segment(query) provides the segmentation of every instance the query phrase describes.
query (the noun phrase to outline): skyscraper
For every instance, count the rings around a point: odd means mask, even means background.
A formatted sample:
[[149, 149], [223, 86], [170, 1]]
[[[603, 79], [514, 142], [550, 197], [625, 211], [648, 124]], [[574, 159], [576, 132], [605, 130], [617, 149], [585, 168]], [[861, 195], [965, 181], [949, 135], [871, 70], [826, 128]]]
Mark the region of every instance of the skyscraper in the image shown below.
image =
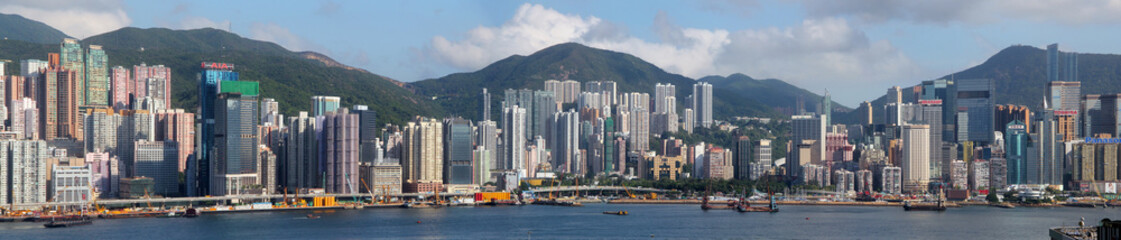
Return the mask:
[[128, 89], [132, 88], [133, 83], [131, 80], [129, 69], [119, 66], [117, 66], [111, 69], [110, 81], [111, 91], [111, 97], [110, 104], [113, 109], [120, 110], [128, 109], [130, 95], [133, 93]]
[[86, 104], [84, 91], [86, 88], [86, 73], [84, 55], [81, 46], [76, 39], [66, 38], [61, 44], [60, 49], [60, 63], [61, 67], [74, 74], [72, 81], [74, 81], [73, 88], [84, 92], [80, 94], [76, 94], [75, 99], [76, 105], [80, 106]]
[[1047, 78], [1048, 81], [1058, 81], [1059, 71], [1058, 73], [1059, 65], [1058, 61], [1059, 59], [1058, 43], [1055, 44], [1051, 44], [1047, 46], [1046, 54], [1047, 66], [1046, 68]]
[[[530, 124], [527, 124], [527, 128], [532, 128], [531, 136], [538, 136], [549, 137], [548, 124], [549, 121], [557, 111], [558, 106], [557, 105], [553, 93], [548, 91], [534, 91], [533, 102], [534, 106], [530, 122]], [[533, 127], [529, 127], [531, 123]], [[538, 146], [543, 148], [545, 146]]]
[[321, 116], [328, 112], [333, 112], [340, 108], [341, 98], [336, 96], [313, 96], [311, 99], [311, 107], [313, 116]]
[[359, 116], [359, 127], [360, 161], [363, 162], [372, 163], [376, 162], [378, 153], [381, 152], [378, 149], [378, 138], [377, 131], [378, 127], [377, 122], [377, 115], [376, 111], [371, 110], [365, 105], [355, 105], [352, 112]]
[[16, 204], [39, 203], [47, 202], [47, 181], [48, 167], [46, 162], [47, 155], [47, 142], [40, 140], [23, 141], [17, 140], [2, 140], [0, 144], [0, 172], [6, 173], [4, 177], [0, 177], [0, 204]]
[[1023, 122], [1017, 120], [1007, 124], [1005, 132], [1005, 157], [1007, 161], [1007, 184], [1024, 184], [1028, 183], [1027, 178], [1028, 167], [1026, 166], [1028, 161], [1028, 155], [1032, 154], [1029, 150], [1029, 136], [1026, 128]]
[[995, 98], [996, 100], [994, 85], [992, 79], [964, 79], [956, 81], [956, 104], [959, 123], [957, 124], [958, 130], [958, 141], [968, 141], [979, 142], [987, 144], [993, 142]]
[[526, 109], [522, 108], [517, 105], [504, 108], [502, 121], [503, 157], [503, 161], [496, 166], [500, 169], [509, 170], [517, 170], [524, 172], [524, 165], [526, 146], [525, 134], [526, 128]]
[[172, 143], [176, 145], [176, 150], [177, 168], [178, 172], [184, 172], [186, 169], [187, 160], [193, 155], [195, 147], [195, 114], [187, 112], [182, 109], [173, 109], [171, 110], [160, 110], [155, 113], [155, 140]]
[[552, 165], [554, 169], [571, 174], [575, 168], [574, 163], [578, 162], [579, 148], [579, 113], [571, 109], [569, 111], [556, 113], [554, 117], [555, 137], [555, 147], [553, 150], [554, 161]]
[[733, 163], [735, 168], [734, 179], [749, 179], [751, 175], [751, 170], [750, 166], [752, 162], [752, 150], [754, 150], [751, 145], [751, 139], [747, 136], [739, 136], [736, 142], [735, 153]]
[[[156, 65], [150, 66], [142, 63], [133, 67], [133, 82], [129, 87], [130, 92], [135, 96], [132, 98], [138, 101], [145, 98], [150, 98], [161, 103], [165, 106], [170, 106], [171, 84], [172, 76], [171, 69], [162, 65]], [[217, 63], [219, 64], [212, 64], [208, 66], [204, 64], [203, 68], [218, 69], [229, 68], [226, 70], [232, 70], [232, 65]], [[237, 77], [233, 76], [232, 80], [236, 81]], [[213, 77], [213, 75], [208, 75], [205, 77]]]
[[693, 99], [693, 107], [695, 114], [696, 120], [699, 126], [707, 128], [711, 127], [713, 122], [712, 109], [713, 102], [712, 97], [712, 85], [706, 82], [702, 82], [700, 83], [694, 84]]
[[359, 115], [349, 113], [347, 108], [341, 108], [334, 111], [325, 113], [322, 127], [326, 149], [323, 149], [325, 157], [323, 163], [326, 182], [325, 189], [326, 193], [358, 193], [359, 177], [358, 169], [359, 157]]
[[[805, 140], [812, 140], [816, 142], [815, 148], [811, 149], [815, 156], [820, 156], [825, 153], [826, 141], [825, 126], [823, 121], [819, 117], [811, 115], [798, 115], [791, 117], [792, 124], [791, 135], [791, 141], [796, 144], [801, 143]], [[791, 150], [792, 157], [787, 159], [798, 159], [801, 157], [810, 157], [808, 156], [800, 156], [800, 152]], [[822, 159], [818, 158], [817, 159], [811, 158], [809, 163], [817, 164], [821, 164]], [[788, 160], [788, 163], [793, 162]]]
[[86, 100], [85, 105], [104, 107], [110, 106], [110, 84], [108, 64], [108, 57], [100, 45], [90, 45], [88, 51], [85, 65], [86, 70], [84, 96]]
[[823, 96], [821, 103], [822, 109], [821, 116], [826, 126], [831, 126], [831, 118], [832, 104], [831, 97], [828, 90], [826, 89]]
[[671, 97], [676, 97], [676, 92], [674, 84], [665, 83], [667, 84], [658, 83], [655, 87], [654, 108], [654, 113], [666, 113], [672, 111], [676, 111], [669, 109], [670, 105], [675, 102], [669, 102]]
[[444, 169], [443, 146], [444, 139], [442, 123], [435, 119], [419, 117], [404, 126], [403, 152], [405, 156], [401, 162], [406, 192], [423, 192], [436, 191], [442, 186]]
[[465, 185], [471, 184], [475, 181], [473, 176], [474, 172], [472, 167], [476, 164], [473, 160], [473, 150], [474, 146], [472, 137], [473, 137], [471, 121], [460, 118], [454, 119], [446, 119], [444, 122], [445, 143], [444, 152], [444, 179], [446, 184]]
[[929, 152], [930, 130], [928, 125], [903, 125], [901, 130], [903, 143], [902, 166], [903, 191], [913, 193], [925, 193], [931, 176], [930, 167], [930, 156]]
[[258, 160], [257, 127], [257, 121], [259, 117], [258, 101], [259, 89], [257, 82], [224, 81], [219, 84], [219, 94], [214, 106], [215, 113], [214, 142], [214, 151], [211, 157], [211, 170], [210, 195], [237, 195], [246, 194], [249, 187], [261, 184], [259, 177], [260, 169]]
[[197, 146], [195, 166], [189, 167], [194, 170], [194, 181], [188, 181], [188, 193], [193, 196], [198, 196], [211, 194], [210, 188], [212, 184], [209, 182], [212, 178], [211, 174], [212, 150], [214, 146], [215, 124], [215, 102], [217, 102], [218, 87], [220, 82], [231, 81], [238, 81], [238, 73], [233, 71], [235, 65], [225, 63], [201, 62], [202, 72], [198, 75], [199, 81], [199, 89], [198, 102], [200, 111], [198, 124], [197, 135], [200, 144]]
[[490, 120], [490, 116], [491, 110], [490, 108], [492, 103], [491, 102], [490, 95], [485, 87], [484, 89], [483, 87], [482, 94], [482, 100], [481, 104], [483, 105], [482, 110], [482, 121], [488, 121]]
[[284, 185], [294, 191], [301, 189], [322, 187], [320, 179], [319, 159], [317, 149], [318, 137], [315, 132], [316, 126], [316, 122], [314, 117], [309, 116], [308, 112], [300, 112], [297, 116], [289, 118], [287, 139], [286, 140], [286, 160], [282, 165], [285, 173], [283, 179], [285, 179]]

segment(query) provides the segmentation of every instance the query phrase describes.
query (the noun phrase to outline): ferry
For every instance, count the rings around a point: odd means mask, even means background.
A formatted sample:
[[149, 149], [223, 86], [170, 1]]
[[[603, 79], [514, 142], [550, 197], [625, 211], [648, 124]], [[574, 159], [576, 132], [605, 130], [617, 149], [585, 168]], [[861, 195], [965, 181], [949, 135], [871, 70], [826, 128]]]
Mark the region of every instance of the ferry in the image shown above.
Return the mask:
[[44, 227], [49, 228], [53, 228], [70, 227], [75, 226], [92, 224], [93, 219], [87, 216], [83, 216], [82, 218], [78, 219], [61, 220], [55, 221], [57, 220], [52, 220], [45, 224], [44, 223]]

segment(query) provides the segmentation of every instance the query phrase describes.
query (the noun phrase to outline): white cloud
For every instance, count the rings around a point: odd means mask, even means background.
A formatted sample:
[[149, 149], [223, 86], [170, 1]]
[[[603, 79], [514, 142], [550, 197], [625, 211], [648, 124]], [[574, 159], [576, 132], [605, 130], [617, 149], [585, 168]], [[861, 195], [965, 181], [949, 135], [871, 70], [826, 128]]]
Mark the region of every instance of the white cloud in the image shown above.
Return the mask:
[[273, 23], [253, 23], [250, 27], [249, 38], [276, 43], [292, 51], [313, 51], [327, 55], [331, 55], [329, 51], [325, 47], [293, 33], [288, 29]]
[[124, 10], [122, 2], [118, 0], [102, 0], [80, 1], [54, 0], [7, 0], [0, 3], [0, 12], [18, 14], [24, 17], [42, 22], [55, 28], [73, 37], [83, 38], [119, 29], [130, 25], [132, 21]]
[[[872, 40], [841, 17], [805, 20], [799, 25], [783, 28], [750, 29], [739, 30], [684, 28], [675, 24], [665, 12], [655, 15], [654, 31], [659, 41], [650, 41], [631, 36], [625, 32], [615, 32], [605, 37], [602, 29], [626, 30], [620, 27], [603, 27], [607, 22], [592, 16], [567, 15], [539, 5], [525, 4], [519, 8], [514, 17], [499, 27], [479, 27], [471, 30], [460, 40], [454, 41], [437, 35], [425, 50], [425, 55], [462, 70], [472, 71], [513, 54], [527, 55], [546, 47], [565, 42], [577, 42], [593, 47], [628, 53], [650, 62], [670, 72], [696, 78], [711, 75], [726, 75], [734, 73], [744, 73], [757, 78], [779, 78], [816, 91], [821, 87], [836, 89], [851, 89], [856, 86], [885, 85], [892, 81], [916, 78], [920, 70], [910, 59], [886, 40]], [[837, 97], [845, 94], [835, 91]]]

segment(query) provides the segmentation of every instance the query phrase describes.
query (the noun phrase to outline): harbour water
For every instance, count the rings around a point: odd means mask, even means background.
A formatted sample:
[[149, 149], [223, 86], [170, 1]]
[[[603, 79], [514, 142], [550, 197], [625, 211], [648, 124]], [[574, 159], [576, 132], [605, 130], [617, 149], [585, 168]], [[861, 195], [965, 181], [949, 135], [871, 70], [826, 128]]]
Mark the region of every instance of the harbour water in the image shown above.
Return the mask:
[[[1047, 239], [1047, 228], [1076, 225], [1079, 217], [1085, 217], [1088, 225], [1094, 225], [1102, 218], [1121, 219], [1121, 208], [1025, 208], [1005, 209], [980, 206], [952, 208], [945, 212], [906, 212], [898, 207], [807, 206], [782, 206], [779, 213], [741, 213], [725, 210], [701, 211], [697, 205], [660, 205], [588, 204], [584, 207], [537, 206], [463, 207], [424, 209], [378, 209], [315, 211], [320, 219], [307, 219], [308, 211], [221, 214], [211, 214], [196, 218], [157, 218], [96, 220], [94, 224], [71, 228], [45, 229], [41, 223], [0, 223], [0, 239], [354, 239], [377, 238], [448, 239], [609, 238], [618, 239], [681, 238], [804, 239]], [[628, 216], [604, 215], [602, 211], [629, 211]]]

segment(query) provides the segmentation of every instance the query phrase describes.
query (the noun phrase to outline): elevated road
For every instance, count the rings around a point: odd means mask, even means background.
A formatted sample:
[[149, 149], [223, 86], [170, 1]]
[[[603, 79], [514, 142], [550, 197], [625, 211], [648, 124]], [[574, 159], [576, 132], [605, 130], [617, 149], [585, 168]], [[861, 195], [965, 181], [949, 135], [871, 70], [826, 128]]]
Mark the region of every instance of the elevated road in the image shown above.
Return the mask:
[[600, 191], [621, 191], [642, 192], [652, 192], [663, 193], [669, 191], [669, 190], [653, 188], [637, 187], [609, 186], [560, 186], [556, 187], [542, 187], [529, 189], [536, 193], [561, 192], [568, 192], [579, 191], [583, 192]]
[[[237, 195], [227, 196], [193, 197], [157, 198], [125, 199], [114, 199], [98, 200], [97, 205], [115, 206], [140, 205], [145, 205], [150, 203], [154, 205], [167, 204], [180, 204], [184, 205], [192, 203], [207, 202], [227, 202], [236, 200], [242, 202], [253, 202], [269, 200], [278, 200], [282, 199], [286, 196], [282, 194], [270, 194], [268, 195]], [[354, 198], [363, 199], [368, 199], [372, 196], [367, 193], [363, 194], [300, 194], [298, 197], [302, 199], [308, 199], [316, 197], [335, 197], [340, 200], [346, 200]], [[36, 208], [44, 206], [52, 207], [57, 206], [79, 206], [86, 203], [80, 202], [58, 203], [50, 203], [13, 204], [14, 209], [27, 209]], [[404, 194], [389, 195], [390, 197], [407, 198], [431, 197], [435, 194], [429, 193], [406, 193]], [[441, 197], [449, 196], [453, 197], [466, 196], [473, 196], [473, 194], [465, 193], [440, 193]], [[289, 193], [288, 198], [296, 198], [297, 196]]]

